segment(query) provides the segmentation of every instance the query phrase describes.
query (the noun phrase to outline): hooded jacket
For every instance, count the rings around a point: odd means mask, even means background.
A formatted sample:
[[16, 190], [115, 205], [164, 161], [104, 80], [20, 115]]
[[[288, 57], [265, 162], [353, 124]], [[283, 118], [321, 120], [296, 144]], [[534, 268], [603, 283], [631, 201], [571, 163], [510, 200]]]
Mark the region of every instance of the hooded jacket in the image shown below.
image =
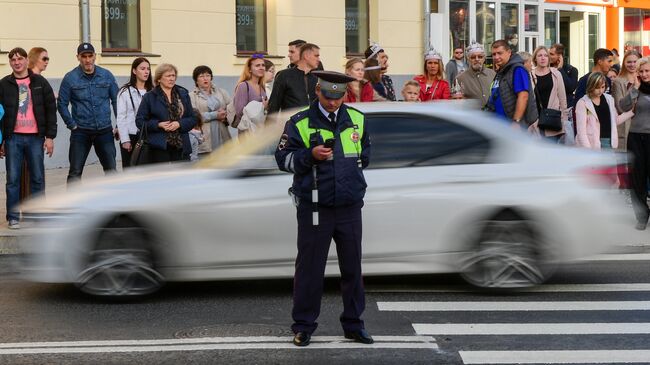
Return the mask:
[[[524, 67], [523, 59], [517, 54], [513, 54], [507, 64], [498, 71], [495, 78], [495, 82], [498, 82], [500, 95], [504, 110], [508, 118], [513, 120], [517, 99], [517, 95], [514, 91], [514, 70], [519, 67]], [[521, 121], [525, 121], [527, 125], [534, 123], [538, 118], [537, 106], [532, 83], [529, 82], [528, 93], [528, 100], [526, 110]], [[494, 102], [491, 99], [490, 103]]]

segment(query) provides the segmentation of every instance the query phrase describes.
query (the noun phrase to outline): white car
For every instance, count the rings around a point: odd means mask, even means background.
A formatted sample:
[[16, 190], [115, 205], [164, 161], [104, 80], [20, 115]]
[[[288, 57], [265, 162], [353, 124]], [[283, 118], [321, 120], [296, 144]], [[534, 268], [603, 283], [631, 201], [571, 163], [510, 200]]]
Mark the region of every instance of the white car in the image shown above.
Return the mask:
[[[353, 105], [365, 113], [372, 146], [369, 168], [364, 171], [368, 186], [363, 211], [363, 274], [382, 275], [458, 272], [473, 285], [489, 288], [508, 288], [536, 285], [548, 278], [557, 262], [595, 254], [625, 240], [633, 225], [632, 210], [611, 187], [616, 180], [616, 161], [613, 154], [560, 146], [535, 141], [483, 112], [473, 111], [462, 101], [443, 103], [366, 103]], [[22, 241], [24, 277], [39, 282], [75, 283], [81, 291], [98, 296], [135, 296], [155, 292], [167, 281], [278, 278], [293, 277], [296, 252], [296, 211], [287, 193], [293, 176], [279, 171], [272, 156], [284, 123], [279, 123], [242, 142], [225, 146], [197, 164], [160, 165], [141, 168], [87, 182], [77, 187], [28, 202], [23, 208], [25, 218], [36, 222], [29, 238]], [[333, 249], [327, 267], [327, 275], [339, 274]]]

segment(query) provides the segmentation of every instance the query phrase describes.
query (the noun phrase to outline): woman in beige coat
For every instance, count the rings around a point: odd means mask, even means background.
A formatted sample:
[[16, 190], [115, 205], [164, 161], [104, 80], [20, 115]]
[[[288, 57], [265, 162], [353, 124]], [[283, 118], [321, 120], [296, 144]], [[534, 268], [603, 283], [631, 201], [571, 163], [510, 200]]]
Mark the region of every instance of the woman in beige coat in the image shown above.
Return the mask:
[[[637, 62], [641, 57], [637, 50], [633, 50], [625, 53], [622, 64], [621, 71], [619, 75], [612, 84], [612, 95], [615, 101], [618, 113], [622, 113], [623, 111], [619, 105], [622, 99], [626, 97], [629, 93], [629, 90], [634, 87], [638, 88], [640, 82], [638, 78], [637, 66]], [[628, 119], [622, 124], [618, 126], [618, 132], [619, 144], [618, 149], [621, 151], [626, 151], [627, 139], [631, 123], [631, 119]]]
[[[562, 121], [568, 120], [567, 104], [565, 88], [563, 78], [560, 72], [555, 68], [551, 68], [548, 50], [542, 46], [536, 49], [533, 54], [532, 61], [535, 66], [532, 72], [532, 78], [534, 86], [536, 89], [535, 96], [539, 95], [539, 104], [541, 108], [558, 110], [562, 112]], [[546, 130], [541, 130], [538, 126], [538, 122], [534, 122], [529, 129], [534, 134], [540, 134], [551, 141], [557, 143], [564, 134], [564, 122], [562, 129], [558, 131]]]
[[193, 107], [200, 112], [204, 122], [202, 130], [204, 141], [199, 147], [198, 154], [209, 153], [231, 139], [231, 135], [228, 129], [228, 124], [226, 116], [226, 108], [228, 104], [232, 102], [230, 95], [224, 90], [215, 86], [212, 81], [213, 77], [212, 70], [207, 66], [197, 66], [193, 72], [193, 77], [196, 87], [190, 94], [190, 99]]

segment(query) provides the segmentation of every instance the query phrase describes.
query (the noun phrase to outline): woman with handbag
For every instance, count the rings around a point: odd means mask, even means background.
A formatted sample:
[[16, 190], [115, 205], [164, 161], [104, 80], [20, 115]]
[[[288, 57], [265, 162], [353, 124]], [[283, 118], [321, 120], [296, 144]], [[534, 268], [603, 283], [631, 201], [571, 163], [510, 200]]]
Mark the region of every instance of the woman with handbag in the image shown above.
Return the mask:
[[132, 150], [138, 139], [138, 129], [135, 122], [137, 111], [145, 93], [149, 91], [153, 88], [153, 83], [151, 75], [150, 62], [145, 58], [139, 57], [132, 62], [130, 79], [118, 92], [117, 104], [116, 108], [117, 112], [116, 122], [119, 133], [121, 158], [122, 158], [122, 167], [126, 168], [131, 166], [131, 156]]
[[[268, 106], [268, 100], [265, 88], [265, 71], [266, 73], [264, 58], [263, 54], [253, 54], [247, 61], [236, 87], [233, 98], [233, 102], [235, 111], [235, 124], [237, 127], [239, 136], [252, 132], [257, 128], [264, 124], [264, 118], [263, 114]], [[245, 108], [258, 111], [252, 119], [248, 113], [244, 114]], [[259, 110], [261, 110], [262, 115], [260, 115]]]
[[145, 94], [138, 110], [136, 118], [136, 125], [140, 130], [143, 138], [146, 138], [148, 149], [147, 161], [141, 163], [156, 163], [188, 160], [191, 152], [191, 146], [188, 133], [196, 123], [192, 114], [192, 106], [187, 89], [176, 85], [177, 68], [170, 64], [162, 64], [157, 67], [154, 78], [155, 86], [152, 91]]
[[576, 104], [576, 125], [577, 129], [576, 146], [599, 150], [602, 148], [610, 149], [617, 148], [618, 144], [617, 125], [622, 123], [633, 115], [631, 111], [618, 115], [613, 97], [605, 93], [606, 83], [606, 76], [600, 72], [594, 72], [590, 74], [587, 82], [586, 93]]
[[201, 114], [203, 122], [202, 130], [204, 141], [199, 147], [198, 151], [199, 155], [212, 152], [231, 139], [231, 135], [228, 126], [226, 107], [232, 100], [228, 92], [223, 89], [216, 87], [213, 81], [213, 72], [208, 66], [202, 65], [195, 68], [192, 75], [196, 87], [190, 94], [190, 99], [193, 107], [197, 109]]
[[634, 86], [630, 88], [628, 95], [621, 100], [619, 104], [622, 111], [634, 111], [629, 130], [627, 149], [633, 155], [632, 164], [631, 180], [633, 192], [632, 197], [633, 206], [637, 220], [636, 230], [645, 230], [647, 225], [650, 208], [648, 208], [647, 199], [648, 195], [647, 184], [650, 177], [650, 66], [650, 59], [646, 57], [638, 59], [637, 70], [640, 81], [638, 87]]
[[539, 134], [551, 142], [558, 143], [560, 139], [564, 134], [563, 122], [568, 119], [566, 93], [562, 74], [555, 68], [550, 68], [550, 62], [549, 53], [546, 47], [542, 46], [535, 49], [532, 58], [532, 63], [535, 66], [531, 74], [537, 102], [538, 112], [540, 119], [528, 127], [532, 134]]

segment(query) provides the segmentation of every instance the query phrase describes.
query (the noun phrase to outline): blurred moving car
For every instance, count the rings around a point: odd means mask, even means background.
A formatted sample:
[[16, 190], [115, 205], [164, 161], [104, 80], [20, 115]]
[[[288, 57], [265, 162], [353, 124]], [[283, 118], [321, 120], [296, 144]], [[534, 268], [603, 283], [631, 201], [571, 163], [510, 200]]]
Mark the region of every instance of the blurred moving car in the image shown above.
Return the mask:
[[[631, 211], [610, 188], [616, 180], [616, 161], [614, 155], [536, 142], [487, 115], [471, 109], [461, 102], [441, 103], [367, 103], [354, 105], [365, 113], [372, 143], [371, 163], [365, 174], [368, 185], [364, 211], [363, 270], [365, 275], [381, 275], [458, 272], [470, 283], [483, 288], [512, 288], [544, 283], [558, 262], [598, 253], [617, 243], [625, 243], [625, 234], [632, 228]], [[22, 242], [24, 277], [34, 281], [74, 283], [81, 291], [98, 296], [136, 296], [155, 292], [167, 281], [179, 281], [292, 277], [294, 269], [296, 237], [295, 209], [286, 193], [293, 177], [278, 170], [272, 155], [284, 125], [280, 122], [247, 139], [227, 145], [195, 165], [184, 164], [146, 167], [85, 183], [75, 188], [28, 202], [23, 208], [25, 218], [36, 222], [32, 236]], [[338, 275], [335, 255], [331, 255], [327, 275]]]

